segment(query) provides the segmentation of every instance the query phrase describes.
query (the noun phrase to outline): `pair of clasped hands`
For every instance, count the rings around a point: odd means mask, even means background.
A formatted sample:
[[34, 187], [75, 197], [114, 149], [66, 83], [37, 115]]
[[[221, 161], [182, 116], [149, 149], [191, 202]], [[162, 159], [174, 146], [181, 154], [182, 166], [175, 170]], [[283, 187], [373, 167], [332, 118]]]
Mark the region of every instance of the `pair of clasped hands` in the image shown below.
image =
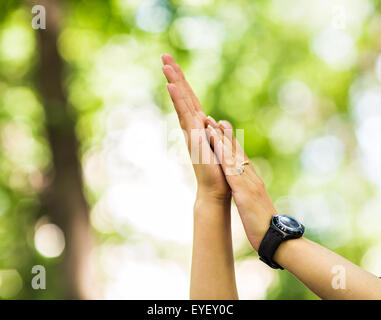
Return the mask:
[[[197, 135], [198, 142], [193, 144], [187, 139], [189, 153], [193, 151], [192, 146], [196, 145], [203, 153], [208, 155], [209, 163], [193, 163], [198, 188], [197, 193], [197, 198], [205, 199], [210, 202], [221, 202], [228, 203], [233, 197], [241, 217], [248, 238], [254, 249], [258, 251], [259, 245], [269, 226], [272, 215], [277, 213], [262, 181], [258, 176], [238, 142], [232, 133], [233, 129], [230, 123], [226, 120], [216, 121], [211, 117], [205, 115], [198, 100], [179, 66], [170, 55], [164, 54], [161, 59], [164, 65], [162, 69], [165, 76], [168, 81], [167, 88], [177, 113], [180, 125], [187, 137], [192, 137], [192, 130], [203, 130], [205, 134]], [[243, 172], [239, 171], [242, 167]]]

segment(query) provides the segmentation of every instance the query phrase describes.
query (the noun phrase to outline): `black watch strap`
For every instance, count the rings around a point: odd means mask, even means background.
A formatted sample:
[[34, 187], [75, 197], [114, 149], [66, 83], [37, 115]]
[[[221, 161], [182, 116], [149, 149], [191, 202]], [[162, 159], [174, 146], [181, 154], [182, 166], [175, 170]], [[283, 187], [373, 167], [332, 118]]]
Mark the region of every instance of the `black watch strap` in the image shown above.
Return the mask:
[[258, 252], [260, 259], [260, 260], [264, 262], [272, 268], [277, 269], [283, 269], [282, 267], [272, 260], [274, 254], [277, 249], [282, 242], [283, 240], [282, 235], [278, 232], [272, 228], [270, 227], [266, 233], [264, 237], [261, 242]]

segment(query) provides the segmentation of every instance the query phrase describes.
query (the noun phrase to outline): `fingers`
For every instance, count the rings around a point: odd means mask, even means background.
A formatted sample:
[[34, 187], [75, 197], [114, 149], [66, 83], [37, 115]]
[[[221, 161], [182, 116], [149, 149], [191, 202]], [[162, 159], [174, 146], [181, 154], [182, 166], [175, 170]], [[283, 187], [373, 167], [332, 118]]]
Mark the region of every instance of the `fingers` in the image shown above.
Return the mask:
[[[214, 135], [216, 135], [215, 129], [210, 125], [209, 124], [205, 130], [206, 136], [209, 144], [212, 148], [213, 150], [215, 143], [215, 141], [218, 141], [217, 137]], [[221, 162], [218, 157], [216, 153], [217, 152], [213, 152], [213, 156], [214, 164], [221, 164]]]
[[215, 141], [212, 130], [213, 130], [212, 126], [210, 125], [209, 124], [205, 130], [208, 141], [211, 147], [214, 148], [214, 143]]
[[188, 82], [186, 80], [183, 72], [179, 66], [170, 55], [166, 54], [162, 54], [162, 61], [165, 66], [170, 66], [177, 75], [178, 79], [179, 86], [178, 86], [184, 96], [186, 101], [192, 109], [199, 113], [200, 116], [204, 121], [206, 117], [197, 98]]
[[169, 83], [167, 86], [168, 91], [174, 104], [180, 123], [181, 127], [189, 132], [189, 127], [191, 123], [191, 118], [195, 112], [192, 113], [192, 108], [188, 104], [185, 99], [185, 98], [180, 89], [181, 85], [179, 83], [179, 78], [177, 74], [170, 65], [166, 65], [162, 67], [163, 72]]
[[184, 89], [184, 86], [180, 77], [179, 76], [175, 71], [172, 66], [168, 65], [163, 65], [162, 70], [169, 83], [175, 84], [178, 89], [179, 93], [184, 101], [188, 108], [191, 113], [195, 113], [196, 112], [193, 106], [193, 104], [190, 98]]
[[173, 67], [173, 68], [179, 75], [184, 81], [185, 79], [185, 77], [181, 69], [176, 63], [172, 57], [171, 55], [167, 54], [163, 54], [161, 57], [164, 65], [169, 65]]
[[231, 142], [224, 138], [224, 134], [220, 128], [215, 128], [208, 124], [207, 130], [207, 134], [210, 138], [211, 144], [218, 159], [224, 170], [232, 166], [233, 166], [235, 160], [233, 155], [232, 146]]
[[233, 130], [233, 128], [231, 124], [226, 120], [222, 120], [218, 122], [219, 127], [223, 130], [225, 129], [229, 129]]
[[162, 68], [162, 70], [164, 74], [167, 79], [168, 82], [170, 83], [177, 84], [175, 83], [179, 81], [179, 78], [177, 74], [173, 69], [172, 67], [168, 65], [164, 65]]
[[[195, 111], [195, 109], [193, 105], [193, 102], [186, 87], [184, 75], [175, 70], [179, 68], [176, 64], [173, 59], [170, 55], [162, 55], [162, 60], [164, 65], [163, 70], [163, 71], [169, 82], [174, 83], [176, 84], [185, 101], [190, 109], [191, 112]], [[169, 79], [167, 75], [171, 76], [169, 77]], [[170, 82], [173, 81], [175, 82]]]
[[237, 139], [234, 135], [234, 131], [232, 125], [226, 120], [222, 120], [218, 122], [219, 127], [223, 130], [225, 135], [228, 139], [232, 141], [233, 146], [233, 150], [236, 150], [237, 154], [240, 154], [242, 157], [243, 155], [244, 161], [250, 160], [249, 159], [243, 149], [239, 143]]
[[[242, 167], [242, 163], [249, 160], [239, 143], [234, 136], [232, 126], [226, 121], [220, 121], [216, 124], [213, 118], [209, 117], [207, 119], [208, 126], [206, 131], [211, 145], [224, 171], [225, 175], [237, 175], [238, 173], [237, 168]], [[250, 175], [255, 175], [255, 171], [250, 162], [246, 169], [249, 169]]]
[[202, 112], [197, 99], [187, 83], [183, 74], [180, 68], [169, 55], [163, 55], [162, 58], [164, 65], [162, 68], [164, 74], [168, 81], [167, 88], [175, 107], [180, 123], [186, 134], [186, 139], [191, 158], [194, 165], [202, 163], [210, 164], [210, 158], [214, 159], [214, 164], [218, 163], [207, 139], [205, 128], [206, 115]]
[[180, 124], [183, 129], [187, 129], [187, 125], [185, 125], [191, 121], [191, 115], [189, 109], [186, 104], [183, 98], [175, 84], [170, 83], [168, 84], [167, 85], [167, 89], [173, 102], [176, 111], [180, 122]]
[[206, 126], [210, 126], [216, 129], [220, 129], [224, 134], [224, 136], [228, 138], [231, 142], [233, 136], [232, 125], [231, 127], [230, 123], [225, 120], [220, 121], [217, 123], [213, 117], [209, 116], [208, 115], [205, 121]]
[[[174, 85], [176, 89], [171, 90], [176, 92], [176, 99], [174, 100], [171, 94], [172, 102], [178, 101], [177, 102], [181, 101], [180, 105], [175, 106], [179, 119], [184, 113], [186, 108], [189, 114], [193, 117], [199, 118], [197, 114], [192, 106], [192, 104], [189, 99], [184, 95], [184, 91], [181, 84], [180, 79], [177, 73], [173, 69], [170, 65], [166, 65], [161, 68], [170, 85]], [[194, 122], [185, 121], [185, 119], [183, 116], [181, 123], [181, 127], [189, 132], [190, 124]], [[181, 108], [182, 112], [180, 114], [179, 112]], [[202, 122], [201, 118], [199, 122]]]
[[205, 121], [206, 125], [210, 125], [214, 128], [218, 128], [221, 129], [224, 134], [224, 136], [234, 143], [235, 143], [235, 140], [233, 138], [233, 130], [232, 126], [228, 121], [224, 120], [222, 120], [217, 123], [213, 117], [209, 116], [208, 116]]
[[213, 117], [209, 116], [208, 115], [205, 121], [205, 125], [207, 126], [207, 134], [209, 134], [210, 141], [210, 145], [211, 145], [213, 149], [214, 146], [214, 142], [213, 133], [215, 132], [212, 132], [213, 128], [216, 129], [218, 128], [218, 124]]
[[218, 122], [218, 126], [222, 131], [224, 134], [224, 136], [232, 142], [232, 150], [236, 150], [236, 140], [234, 137], [233, 128], [231, 124], [226, 120], [222, 120]]
[[213, 127], [213, 128], [217, 128], [218, 126], [217, 121], [216, 123], [215, 119], [210, 116], [207, 116], [205, 120], [205, 125], [207, 126], [209, 125]]

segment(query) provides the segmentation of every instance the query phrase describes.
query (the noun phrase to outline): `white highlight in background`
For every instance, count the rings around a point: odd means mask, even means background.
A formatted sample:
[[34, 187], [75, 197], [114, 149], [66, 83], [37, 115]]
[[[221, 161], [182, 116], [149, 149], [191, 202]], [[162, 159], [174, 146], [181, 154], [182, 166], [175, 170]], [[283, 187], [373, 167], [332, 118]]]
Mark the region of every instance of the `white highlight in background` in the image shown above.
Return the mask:
[[40, 253], [46, 257], [51, 258], [58, 257], [63, 251], [65, 247], [65, 240], [64, 235], [61, 229], [57, 225], [53, 224], [43, 224], [37, 228], [34, 238], [35, 247]]

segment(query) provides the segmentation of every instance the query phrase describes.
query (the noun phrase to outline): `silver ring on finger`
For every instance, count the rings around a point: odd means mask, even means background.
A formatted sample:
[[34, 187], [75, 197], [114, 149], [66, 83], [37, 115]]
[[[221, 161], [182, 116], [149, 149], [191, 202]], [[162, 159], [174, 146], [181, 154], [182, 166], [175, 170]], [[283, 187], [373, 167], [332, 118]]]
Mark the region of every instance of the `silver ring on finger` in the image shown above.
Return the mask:
[[240, 165], [240, 166], [236, 168], [237, 173], [238, 175], [242, 175], [243, 174], [245, 169], [245, 165], [248, 165], [249, 163], [249, 161], [247, 160], [245, 161], [243, 161]]

